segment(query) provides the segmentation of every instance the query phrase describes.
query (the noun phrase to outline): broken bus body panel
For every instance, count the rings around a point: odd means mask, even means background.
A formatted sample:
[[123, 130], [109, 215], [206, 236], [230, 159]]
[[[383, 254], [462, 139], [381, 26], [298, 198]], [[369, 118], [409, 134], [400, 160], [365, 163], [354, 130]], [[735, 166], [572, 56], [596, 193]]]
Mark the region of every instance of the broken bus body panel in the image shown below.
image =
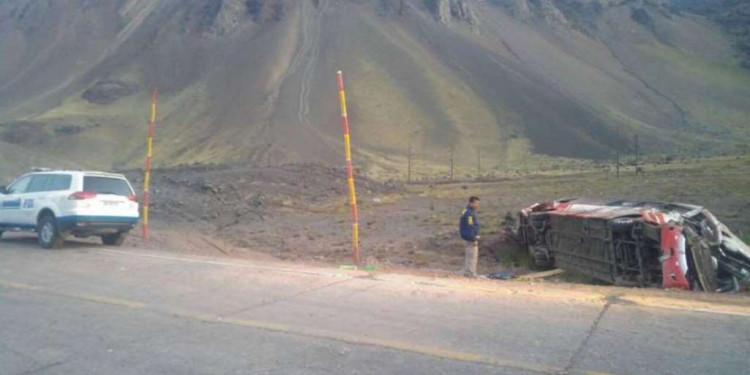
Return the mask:
[[721, 223], [708, 211], [698, 206], [676, 203], [644, 202], [628, 202], [592, 203], [572, 199], [533, 204], [519, 212], [517, 236], [528, 248], [533, 264], [539, 268], [559, 267], [574, 272], [584, 274], [609, 283], [626, 286], [653, 286], [691, 290], [720, 291], [736, 291], [750, 284], [750, 248]]

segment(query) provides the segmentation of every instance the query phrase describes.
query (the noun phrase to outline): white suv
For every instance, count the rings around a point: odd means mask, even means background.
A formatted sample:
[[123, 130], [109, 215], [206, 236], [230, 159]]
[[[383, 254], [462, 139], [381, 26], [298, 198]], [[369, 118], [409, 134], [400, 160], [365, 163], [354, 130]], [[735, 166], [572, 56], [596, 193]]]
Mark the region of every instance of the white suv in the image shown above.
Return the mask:
[[65, 171], [43, 171], [23, 175], [7, 187], [0, 187], [0, 238], [4, 231], [36, 231], [40, 245], [45, 248], [59, 248], [67, 236], [72, 235], [82, 238], [99, 235], [105, 245], [121, 246], [131, 229], [137, 224], [139, 217], [139, 209], [138, 200], [131, 185], [123, 175], [97, 172]]

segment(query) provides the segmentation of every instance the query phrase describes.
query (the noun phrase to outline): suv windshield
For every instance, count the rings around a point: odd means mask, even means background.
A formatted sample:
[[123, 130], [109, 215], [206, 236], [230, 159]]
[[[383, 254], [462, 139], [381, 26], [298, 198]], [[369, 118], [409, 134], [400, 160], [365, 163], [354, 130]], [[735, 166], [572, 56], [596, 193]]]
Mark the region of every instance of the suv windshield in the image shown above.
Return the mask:
[[31, 180], [32, 176], [26, 176], [16, 181], [10, 186], [7, 189], [7, 193], [10, 194], [19, 194], [25, 192]]
[[109, 194], [127, 196], [133, 195], [133, 193], [128, 183], [122, 179], [105, 177], [85, 176], [84, 179], [83, 191], [100, 194]]

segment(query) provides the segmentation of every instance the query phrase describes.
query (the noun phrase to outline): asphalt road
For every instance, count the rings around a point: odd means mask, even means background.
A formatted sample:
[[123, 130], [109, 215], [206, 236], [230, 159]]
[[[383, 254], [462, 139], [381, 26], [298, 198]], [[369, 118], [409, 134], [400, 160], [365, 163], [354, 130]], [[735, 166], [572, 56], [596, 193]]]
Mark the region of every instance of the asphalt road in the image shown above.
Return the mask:
[[[337, 270], [231, 260], [190, 257], [135, 249], [114, 249], [79, 243], [69, 243], [59, 251], [40, 250], [31, 239], [0, 239], [0, 374], [409, 374], [611, 374], [628, 375], [750, 374], [750, 316], [651, 307], [598, 299], [567, 298], [564, 293], [554, 298], [511, 293], [503, 282], [478, 282], [484, 290], [478, 290], [469, 283], [462, 288], [447, 288], [426, 277], [366, 277], [342, 274]], [[502, 293], [491, 292], [494, 284]]]

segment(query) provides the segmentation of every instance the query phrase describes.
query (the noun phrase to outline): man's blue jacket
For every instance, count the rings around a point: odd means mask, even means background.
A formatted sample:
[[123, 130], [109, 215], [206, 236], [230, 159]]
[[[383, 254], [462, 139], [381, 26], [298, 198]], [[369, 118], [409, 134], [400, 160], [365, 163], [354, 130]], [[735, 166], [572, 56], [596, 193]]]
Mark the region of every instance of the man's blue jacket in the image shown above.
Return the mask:
[[467, 206], [462, 215], [460, 221], [460, 227], [459, 227], [461, 238], [466, 241], [472, 242], [476, 241], [479, 234], [479, 224], [477, 219], [476, 212], [471, 206]]

